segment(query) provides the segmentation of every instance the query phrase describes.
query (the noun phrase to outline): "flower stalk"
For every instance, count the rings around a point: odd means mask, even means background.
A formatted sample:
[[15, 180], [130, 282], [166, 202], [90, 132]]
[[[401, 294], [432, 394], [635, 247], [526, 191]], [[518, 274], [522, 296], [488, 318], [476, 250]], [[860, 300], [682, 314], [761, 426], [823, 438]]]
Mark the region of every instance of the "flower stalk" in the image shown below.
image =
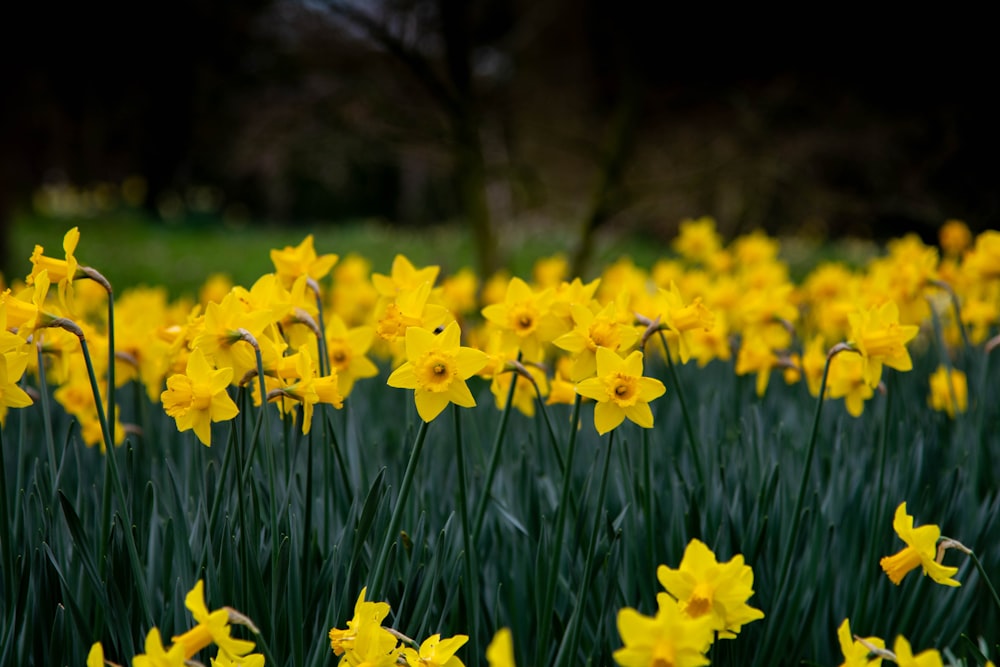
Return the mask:
[[371, 576], [370, 590], [372, 599], [379, 599], [383, 597], [382, 589], [386, 566], [390, 550], [396, 540], [403, 513], [410, 491], [417, 466], [426, 438], [429, 422], [421, 421], [411, 452], [393, 511], [390, 518], [390, 522], [378, 554]]

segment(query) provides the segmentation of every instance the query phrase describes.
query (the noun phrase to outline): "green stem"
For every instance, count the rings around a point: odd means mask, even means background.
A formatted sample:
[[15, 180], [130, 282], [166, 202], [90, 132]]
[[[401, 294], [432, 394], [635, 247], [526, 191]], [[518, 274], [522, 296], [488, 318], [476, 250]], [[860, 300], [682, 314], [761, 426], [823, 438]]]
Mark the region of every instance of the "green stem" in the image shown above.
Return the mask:
[[14, 569], [14, 561], [11, 540], [15, 533], [11, 520], [8, 501], [6, 464], [5, 460], [6, 454], [3, 438], [2, 429], [0, 429], [0, 516], [2, 532], [0, 536], [0, 558], [2, 558], [3, 569], [6, 575], [6, 585], [5, 599], [13, 601], [15, 597], [16, 576]]
[[578, 645], [586, 594], [589, 589], [592, 574], [594, 553], [597, 545], [597, 537], [600, 531], [607, 485], [611, 454], [615, 431], [611, 430], [608, 440], [596, 507], [594, 515], [594, 522], [587, 549], [585, 560], [583, 583], [578, 592], [577, 602], [571, 622], [570, 635], [570, 641], [564, 654], [561, 646], [555, 662], [556, 666], [562, 664], [562, 655], [569, 655], [570, 664], [573, 664]]
[[[513, 398], [516, 382], [516, 377], [511, 383], [504, 408], [501, 413], [501, 418], [492, 444], [491, 455], [487, 470], [487, 474], [476, 509], [472, 535], [473, 542], [477, 543], [480, 536], [487, 506], [491, 493], [491, 488], [499, 463], [502, 444], [512, 408]], [[520, 352], [517, 359], [520, 360]]]
[[[213, 498], [208, 524], [209, 535], [213, 534], [222, 499], [224, 495], [224, 485], [233, 455], [233, 451], [237, 447], [238, 435], [235, 426], [230, 432], [219, 475], [219, 486]], [[212, 540], [205, 540], [200, 561], [202, 566], [198, 569], [204, 568], [207, 562], [209, 547]], [[240, 393], [248, 393], [244, 388], [240, 388]], [[240, 403], [245, 403], [241, 398]]]
[[547, 650], [555, 598], [555, 593], [562, 553], [562, 546], [569, 501], [570, 490], [572, 485], [572, 476], [578, 429], [579, 418], [582, 396], [577, 394], [573, 408], [570, 436], [567, 452], [566, 468], [563, 478], [563, 483], [555, 529], [553, 536], [552, 555], [548, 575], [545, 579], [545, 588], [542, 606], [539, 616], [539, 629], [535, 665], [547, 664]]
[[108, 339], [107, 402], [107, 418], [109, 426], [113, 429], [115, 422], [115, 414], [116, 410], [115, 395], [115, 360], [114, 298], [113, 293], [109, 283], [106, 287], [108, 299], [108, 311], [107, 334]]
[[372, 575], [370, 587], [370, 600], [382, 600], [382, 588], [389, 552], [396, 539], [403, 513], [415, 473], [420, 455], [425, 441], [429, 423], [422, 421], [417, 433], [401, 486], [379, 554]]
[[319, 375], [324, 377], [330, 375], [330, 365], [327, 351], [325, 338], [326, 334], [325, 323], [321, 293], [318, 283], [309, 277], [309, 285], [315, 296], [317, 308], [317, 323], [320, 333], [317, 340], [317, 346], [319, 357]]
[[541, 393], [541, 390], [537, 382], [525, 368], [522, 373], [523, 366], [518, 362], [520, 368], [514, 369], [515, 376], [512, 382], [517, 382], [517, 375], [524, 377], [531, 383], [535, 391], [539, 410], [542, 415], [551, 441], [553, 452], [556, 458], [559, 471], [561, 475], [565, 473], [565, 463], [561, 452], [558, 445], [558, 440], [547, 411], [544, 399]]
[[697, 441], [688, 410], [684, 392], [677, 373], [664, 333], [661, 328], [658, 332], [663, 347], [670, 374], [678, 396], [686, 432], [700, 488], [705, 488], [705, 479]]
[[48, 390], [42, 345], [42, 335], [40, 331], [37, 336], [38, 340], [36, 344], [38, 367], [39, 392], [41, 399], [46, 447], [49, 460], [51, 488], [53, 498], [57, 491], [57, 462], [52, 425], [51, 406]]
[[656, 505], [653, 501], [653, 467], [651, 459], [651, 448], [649, 436], [650, 429], [642, 429], [643, 465], [645, 476], [646, 492], [644, 496], [644, 509], [647, 544], [646, 546], [648, 563], [650, 567], [649, 574], [655, 573], [656, 569], [655, 553], [654, 549], [655, 537], [654, 527], [656, 523], [655, 511]]
[[[479, 582], [476, 576], [478, 569], [477, 557], [469, 523], [467, 496], [467, 484], [463, 440], [461, 434], [461, 414], [457, 406], [453, 406], [456, 454], [456, 464], [458, 475], [458, 499], [459, 513], [462, 529], [463, 546], [465, 553], [463, 560], [465, 580], [465, 593], [471, 646], [480, 647], [479, 636]], [[479, 667], [479, 650], [474, 650], [468, 653], [471, 657], [471, 667]]]
[[273, 443], [271, 441], [271, 431], [269, 423], [267, 393], [261, 350], [255, 339], [247, 332], [242, 332], [244, 340], [253, 346], [255, 353], [261, 399], [261, 407], [265, 445], [265, 458], [268, 475], [270, 522], [272, 546], [271, 553], [271, 619], [277, 618], [279, 586], [278, 581], [278, 566], [281, 541], [278, 530], [278, 497], [276, 491], [276, 467]]
[[975, 565], [981, 576], [984, 580], [999, 611], [1000, 609], [1000, 595], [998, 595], [997, 591], [979, 559], [973, 550], [969, 550], [968, 554]]
[[306, 478], [302, 544], [300, 553], [302, 560], [300, 570], [302, 574], [302, 599], [308, 599], [310, 570], [308, 566], [309, 556], [309, 544], [311, 539], [313, 508], [313, 481], [314, 469], [312, 465], [313, 457], [313, 444], [314, 436], [311, 428], [307, 438], [307, 463], [304, 473]]
[[[890, 423], [892, 393], [886, 391], [886, 403], [883, 415], [883, 423], [878, 445], [879, 449], [879, 462], [876, 492], [873, 503], [873, 515], [869, 520], [868, 557], [865, 563], [876, 563], [880, 541], [878, 537], [884, 524], [882, 516], [883, 509], [882, 504], [888, 446], [888, 431]], [[852, 618], [856, 618], [860, 621], [867, 620], [867, 602], [870, 590], [874, 588], [872, 580], [873, 575], [877, 575], [879, 570], [872, 568], [867, 568], [866, 585], [861, 588], [861, 602]]]
[[784, 591], [788, 578], [792, 554], [796, 543], [801, 525], [801, 515], [808, 484], [810, 470], [814, 456], [829, 370], [832, 359], [839, 353], [852, 349], [846, 345], [842, 343], [833, 347], [828, 353], [822, 377], [809, 441], [807, 447], [807, 452], [794, 510], [792, 516], [792, 531], [786, 544], [779, 571], [779, 582], [775, 592], [773, 607], [779, 610]]
[[99, 388], [91, 356], [83, 333], [77, 326], [75, 331], [69, 327], [64, 327], [76, 334], [80, 341], [88, 373], [106, 448], [106, 459], [107, 463], [105, 485], [110, 481], [121, 508], [124, 518], [124, 535], [133, 571], [133, 576], [147, 624], [153, 625], [152, 610], [140, 560], [132, 531], [132, 522], [126, 497], [117, 466], [115, 447], [99, 392]]

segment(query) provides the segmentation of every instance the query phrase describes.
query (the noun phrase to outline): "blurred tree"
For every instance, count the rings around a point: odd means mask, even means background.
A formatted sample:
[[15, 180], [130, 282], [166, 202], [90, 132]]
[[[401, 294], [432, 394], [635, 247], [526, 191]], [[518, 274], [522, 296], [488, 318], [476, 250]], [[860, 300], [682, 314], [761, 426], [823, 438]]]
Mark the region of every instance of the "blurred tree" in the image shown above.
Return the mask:
[[327, 5], [332, 13], [346, 21], [404, 66], [433, 102], [445, 119], [453, 160], [453, 179], [462, 214], [473, 233], [478, 267], [486, 276], [498, 267], [497, 245], [487, 198], [487, 170], [481, 142], [481, 103], [473, 70], [474, 49], [485, 41], [495, 39], [510, 27], [495, 20], [498, 14], [507, 15], [505, 0], [484, 0], [477, 2], [462, 0], [404, 0], [355, 4], [330, 0]]
[[[47, 179], [86, 185], [99, 181], [117, 181], [136, 173], [148, 183], [147, 205], [154, 208], [160, 194], [184, 181], [212, 182], [218, 178], [219, 156], [226, 153], [236, 110], [231, 104], [234, 94], [255, 81], [248, 57], [264, 35], [254, 24], [272, 0], [226, 1], [177, 0], [169, 3], [139, 3], [116, 0], [100, 3], [13, 3], [3, 10], [4, 39], [0, 39], [0, 77], [5, 102], [0, 106], [0, 143], [5, 147], [0, 162], [0, 239], [6, 239], [5, 231], [14, 207], [28, 206], [31, 192]], [[7, 268], [6, 256], [0, 256], [0, 269]]]

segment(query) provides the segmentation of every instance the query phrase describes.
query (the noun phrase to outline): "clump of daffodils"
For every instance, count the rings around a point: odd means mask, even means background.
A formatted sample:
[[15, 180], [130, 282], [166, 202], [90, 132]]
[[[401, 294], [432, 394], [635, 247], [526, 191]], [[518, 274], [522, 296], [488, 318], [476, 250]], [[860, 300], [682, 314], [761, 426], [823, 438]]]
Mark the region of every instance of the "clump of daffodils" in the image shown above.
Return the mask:
[[624, 667], [636, 667], [659, 664], [669, 664], [678, 667], [696, 667], [709, 664], [706, 653], [716, 639], [732, 639], [737, 637], [743, 625], [764, 618], [764, 612], [747, 604], [753, 593], [753, 572], [740, 554], [721, 564], [713, 552], [701, 541], [694, 539], [688, 543], [678, 569], [662, 565], [658, 568], [657, 576], [665, 591], [657, 594], [657, 613], [650, 618], [631, 608], [619, 610], [618, 627], [624, 645], [614, 653], [614, 660]]
[[382, 624], [391, 610], [388, 603], [365, 600], [367, 589], [363, 588], [356, 602], [353, 619], [348, 620], [344, 629], [332, 628], [329, 632], [330, 646], [335, 655], [340, 656], [339, 664], [345, 667], [358, 665], [390, 667], [395, 665], [404, 664], [410, 667], [463, 667], [463, 663], [456, 653], [469, 640], [465, 634], [442, 639], [441, 634], [435, 634], [419, 643]]
[[[201, 652], [214, 645], [216, 650], [211, 659], [211, 664], [218, 667], [233, 665], [245, 667], [264, 667], [264, 655], [254, 653], [255, 641], [236, 638], [232, 634], [232, 625], [243, 625], [258, 634], [257, 629], [249, 619], [232, 608], [224, 607], [210, 612], [205, 602], [203, 581], [199, 580], [185, 598], [185, 606], [191, 613], [196, 623], [192, 628], [178, 635], [173, 636], [169, 644], [164, 644], [159, 628], [154, 627], [150, 630], [145, 640], [143, 653], [136, 655], [132, 661], [133, 667], [184, 667]], [[114, 664], [105, 661], [103, 645], [95, 643], [88, 654], [87, 667], [101, 667], [105, 664]]]

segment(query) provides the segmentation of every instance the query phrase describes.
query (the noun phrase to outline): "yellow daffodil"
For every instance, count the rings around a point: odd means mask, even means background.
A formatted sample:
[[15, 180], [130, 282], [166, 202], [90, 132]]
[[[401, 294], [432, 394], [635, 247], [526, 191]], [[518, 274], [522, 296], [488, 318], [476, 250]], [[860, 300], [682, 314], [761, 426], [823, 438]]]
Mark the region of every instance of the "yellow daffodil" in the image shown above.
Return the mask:
[[532, 275], [534, 283], [541, 288], [552, 287], [556, 287], [565, 280], [568, 275], [570, 266], [566, 256], [560, 253], [549, 257], [543, 257], [536, 260], [532, 269]]
[[682, 363], [686, 363], [691, 356], [691, 345], [690, 334], [694, 331], [710, 331], [714, 325], [715, 316], [703, 303], [700, 297], [694, 298], [691, 303], [686, 305], [675, 283], [671, 281], [669, 290], [658, 289], [657, 296], [653, 302], [654, 312], [642, 313], [651, 319], [659, 317], [663, 325], [677, 336], [679, 354]]
[[253, 641], [238, 639], [231, 636], [230, 617], [230, 609], [224, 608], [209, 612], [205, 601], [203, 580], [199, 580], [185, 597], [185, 606], [191, 613], [197, 623], [195, 627], [182, 634], [171, 638], [175, 645], [183, 645], [185, 659], [190, 659], [197, 653], [213, 643], [218, 646], [220, 653], [230, 658], [247, 654], [254, 649], [255, 645]]
[[32, 270], [26, 279], [27, 286], [33, 285], [39, 274], [45, 270], [49, 281], [58, 283], [58, 292], [62, 308], [68, 312], [72, 312], [73, 281], [76, 277], [78, 266], [74, 253], [80, 237], [79, 227], [74, 227], [65, 234], [63, 241], [64, 259], [51, 258], [44, 255], [44, 248], [40, 245], [35, 245], [31, 258]]
[[930, 376], [930, 395], [927, 402], [934, 410], [946, 412], [953, 419], [957, 413], [963, 413], [967, 410], [968, 402], [968, 388], [966, 374], [956, 368], [949, 369], [942, 365]]
[[572, 365], [572, 361], [567, 357], [560, 357], [557, 362], [555, 371], [553, 376], [549, 383], [549, 392], [546, 401], [546, 405], [560, 404], [571, 405], [574, 403], [576, 395], [575, 385], [569, 378], [569, 370]]
[[332, 628], [329, 632], [331, 647], [335, 655], [342, 655], [353, 648], [359, 632], [363, 628], [368, 625], [381, 626], [382, 622], [391, 610], [389, 603], [381, 602], [366, 601], [366, 588], [362, 588], [355, 606], [353, 618], [347, 622], [347, 629]]
[[29, 356], [24, 339], [6, 330], [6, 303], [0, 303], [0, 424], [3, 423], [8, 407], [20, 408], [32, 405], [32, 400], [18, 384], [28, 364]]
[[641, 427], [648, 428], [653, 427], [653, 415], [648, 403], [664, 394], [666, 389], [661, 381], [643, 376], [643, 354], [637, 350], [624, 359], [611, 350], [600, 346], [596, 352], [597, 376], [578, 383], [576, 389], [578, 394], [596, 401], [594, 414], [595, 426], [599, 434], [604, 434], [620, 425], [626, 417]]
[[57, 315], [45, 311], [45, 303], [50, 285], [48, 272], [43, 270], [35, 278], [33, 286], [21, 291], [17, 296], [13, 295], [9, 289], [0, 294], [0, 303], [6, 304], [7, 316], [6, 326], [11, 329], [15, 329], [21, 337], [27, 339], [36, 329], [48, 326], [52, 321], [57, 319]]
[[658, 579], [668, 593], [676, 599], [683, 614], [692, 619], [706, 619], [712, 630], [717, 630], [721, 638], [734, 638], [745, 624], [764, 617], [763, 612], [748, 605], [747, 601], [753, 594], [753, 572], [750, 566], [745, 565], [743, 555], [737, 554], [727, 562], [719, 563], [714, 554], [705, 544], [693, 538], [686, 548], [679, 567], [675, 569], [661, 564], [657, 571]]
[[132, 663], [133, 667], [185, 667], [184, 644], [174, 644], [168, 651], [164, 648], [158, 628], [153, 627], [147, 635], [144, 647], [145, 653], [135, 656]]
[[865, 402], [874, 395], [874, 389], [868, 385], [863, 376], [863, 359], [858, 355], [849, 353], [836, 355], [831, 361], [828, 376], [829, 398], [833, 399], [844, 398], [847, 411], [854, 417], [858, 417], [862, 414]]
[[622, 324], [617, 305], [613, 302], [602, 308], [597, 307], [596, 302], [589, 307], [581, 305], [570, 306], [574, 325], [573, 330], [560, 336], [553, 341], [553, 345], [571, 353], [575, 359], [570, 377], [573, 381], [580, 381], [593, 375], [596, 371], [596, 351], [600, 346], [620, 354], [630, 349], [639, 338], [639, 333], [634, 327]]
[[270, 257], [275, 267], [277, 275], [286, 286], [290, 286], [297, 278], [304, 275], [317, 281], [326, 276], [339, 258], [337, 254], [328, 254], [317, 256], [314, 246], [313, 234], [309, 234], [297, 247], [287, 246], [281, 250], [275, 249], [270, 250]]
[[535, 405], [538, 395], [535, 388], [536, 383], [542, 398], [548, 397], [549, 389], [548, 381], [544, 371], [533, 365], [520, 367], [534, 379], [534, 384], [519, 370], [505, 370], [494, 373], [492, 377], [490, 388], [495, 398], [495, 403], [498, 410], [503, 410], [506, 406], [507, 397], [509, 393], [511, 382], [516, 381], [512, 402], [513, 406], [527, 417], [533, 417], [535, 413]]
[[249, 361], [255, 357], [251, 353], [238, 356], [233, 350], [242, 340], [245, 347], [250, 345], [245, 342], [243, 330], [247, 331], [255, 338], [261, 338], [265, 328], [273, 322], [273, 316], [270, 310], [251, 310], [245, 302], [239, 298], [239, 290], [235, 288], [221, 302], [208, 304], [199, 331], [192, 341], [192, 348], [198, 348], [220, 368], [226, 367], [232, 369], [234, 378], [241, 378], [246, 372], [255, 367], [255, 363]]
[[744, 375], [753, 372], [757, 372], [756, 383], [756, 393], [758, 397], [762, 397], [766, 391], [772, 370], [778, 362], [778, 358], [770, 346], [760, 336], [749, 336], [743, 339], [738, 353], [735, 368], [736, 375]]
[[370, 280], [371, 266], [367, 260], [355, 254], [348, 254], [333, 270], [333, 286], [330, 292], [330, 300], [332, 304], [332, 311], [341, 317], [348, 326], [356, 326], [367, 323], [380, 296]]
[[721, 250], [722, 244], [721, 238], [716, 231], [716, 224], [714, 219], [708, 216], [697, 219], [686, 219], [680, 223], [679, 232], [673, 243], [674, 249], [686, 259], [693, 262], [704, 263], [714, 254]]
[[265, 663], [265, 657], [261, 654], [250, 654], [243, 656], [231, 657], [221, 653], [216, 657], [212, 657], [210, 663], [211, 667], [264, 667]]
[[975, 244], [965, 257], [963, 263], [963, 270], [978, 280], [983, 281], [995, 280], [1000, 278], [1000, 231], [988, 230], [983, 232], [976, 237]]
[[104, 660], [103, 647], [100, 642], [95, 642], [88, 653], [86, 664], [86, 667], [104, 667]]
[[209, 446], [211, 442], [211, 422], [230, 420], [238, 414], [238, 409], [226, 391], [234, 371], [230, 368], [213, 369], [200, 349], [194, 349], [188, 360], [185, 373], [173, 375], [167, 379], [167, 388], [161, 395], [161, 401], [167, 414], [175, 419], [180, 432], [193, 429], [202, 444]]
[[914, 325], [899, 325], [899, 310], [895, 302], [889, 301], [879, 306], [860, 311], [849, 316], [851, 330], [850, 342], [862, 355], [864, 381], [872, 388], [876, 387], [880, 381], [883, 364], [900, 371], [908, 371], [912, 369], [912, 361], [905, 345], [916, 336], [919, 328]]
[[[870, 649], [853, 637], [850, 628], [849, 619], [845, 619], [836, 631], [841, 650], [844, 656], [844, 662], [838, 667], [880, 667], [882, 663], [882, 658], [878, 656], [873, 657]], [[877, 637], [868, 637], [863, 640], [879, 649], [885, 648], [884, 640]]]
[[278, 374], [284, 379], [294, 380], [272, 393], [290, 398], [302, 405], [303, 411], [302, 429], [304, 435], [310, 432], [314, 407], [316, 403], [328, 403], [339, 409], [343, 407], [343, 399], [338, 386], [338, 376], [335, 370], [328, 376], [317, 377], [312, 359], [306, 348], [299, 352], [283, 358], [283, 362], [294, 359], [294, 365], [283, 364]]
[[894, 643], [894, 652], [896, 656], [896, 662], [899, 667], [943, 667], [943, 662], [940, 653], [935, 649], [928, 649], [915, 656], [912, 651], [910, 643], [902, 636], [898, 636]]
[[414, 398], [418, 413], [425, 422], [429, 422], [439, 415], [450, 402], [465, 407], [474, 407], [475, 401], [465, 381], [480, 370], [488, 361], [487, 355], [479, 350], [460, 346], [460, 330], [457, 322], [452, 322], [438, 335], [418, 327], [409, 327], [406, 332], [406, 362], [389, 376], [387, 382], [389, 386], [414, 390]]
[[375, 313], [376, 333], [384, 340], [393, 343], [404, 338], [408, 329], [414, 327], [432, 330], [453, 319], [450, 312], [445, 307], [428, 302], [431, 292], [431, 283], [425, 282], [413, 288], [401, 289], [394, 299], [387, 297], [381, 299]]
[[439, 266], [429, 266], [417, 269], [412, 262], [402, 254], [397, 254], [394, 258], [389, 276], [378, 273], [373, 273], [370, 280], [380, 295], [391, 298], [402, 292], [409, 291], [414, 289], [425, 283], [432, 286], [436, 280], [440, 270]]
[[469, 640], [467, 635], [458, 635], [442, 640], [439, 634], [435, 634], [421, 643], [418, 651], [408, 647], [402, 649], [403, 655], [409, 667], [464, 667], [463, 662], [454, 654]]
[[947, 255], [953, 256], [957, 257], [972, 244], [972, 235], [970, 229], [963, 221], [953, 219], [945, 222], [939, 230], [939, 242], [941, 247]]
[[489, 667], [516, 667], [514, 655], [512, 636], [511, 632], [509, 628], [504, 627], [497, 631], [487, 648], [486, 653], [486, 659]]
[[326, 346], [331, 368], [337, 372], [339, 392], [345, 397], [349, 395], [356, 380], [372, 377], [378, 374], [378, 367], [366, 356], [374, 338], [375, 331], [373, 326], [361, 326], [348, 329], [344, 321], [339, 315], [332, 314], [326, 325]]
[[699, 367], [703, 367], [713, 360], [729, 361], [732, 355], [731, 334], [728, 322], [728, 318], [724, 312], [720, 312], [715, 316], [713, 325], [708, 329], [693, 328], [687, 332], [687, 345], [690, 352], [690, 357], [695, 359]]
[[537, 292], [521, 279], [514, 276], [509, 282], [503, 302], [486, 306], [482, 310], [483, 317], [504, 332], [504, 347], [515, 346], [521, 351], [526, 361], [540, 361], [544, 355], [543, 346], [553, 340], [563, 332], [564, 325], [551, 311], [554, 295], [550, 288]]
[[215, 273], [208, 276], [199, 290], [198, 298], [201, 304], [205, 304], [213, 302], [219, 303], [231, 291], [234, 286], [231, 277], [225, 274], [219, 273]]
[[440, 297], [444, 306], [456, 316], [474, 312], [477, 304], [477, 293], [479, 282], [474, 271], [468, 268], [464, 268], [442, 280]]
[[673, 667], [697, 667], [710, 664], [705, 654], [713, 640], [713, 629], [705, 619], [693, 619], [682, 611], [678, 603], [665, 593], [659, 593], [657, 597], [658, 609], [655, 617], [648, 617], [631, 608], [623, 608], [618, 612], [617, 625], [624, 646], [613, 653], [614, 660], [623, 667], [648, 667], [652, 665], [669, 665]]
[[898, 585], [906, 574], [918, 567], [922, 568], [925, 575], [930, 575], [937, 583], [954, 587], [960, 586], [960, 583], [951, 577], [958, 572], [958, 568], [945, 566], [935, 560], [937, 543], [940, 536], [940, 528], [936, 525], [930, 524], [914, 528], [913, 517], [906, 513], [906, 503], [902, 502], [897, 508], [894, 516], [893, 527], [898, 536], [908, 545], [895, 554], [881, 559], [880, 565], [892, 582]]
[[[28, 363], [28, 354], [23, 352], [18, 353], [10, 352], [8, 353], [0, 354], [0, 404], [5, 415], [7, 407], [22, 408], [32, 405], [33, 401], [18, 384]], [[0, 424], [4, 421], [0, 415]]]

